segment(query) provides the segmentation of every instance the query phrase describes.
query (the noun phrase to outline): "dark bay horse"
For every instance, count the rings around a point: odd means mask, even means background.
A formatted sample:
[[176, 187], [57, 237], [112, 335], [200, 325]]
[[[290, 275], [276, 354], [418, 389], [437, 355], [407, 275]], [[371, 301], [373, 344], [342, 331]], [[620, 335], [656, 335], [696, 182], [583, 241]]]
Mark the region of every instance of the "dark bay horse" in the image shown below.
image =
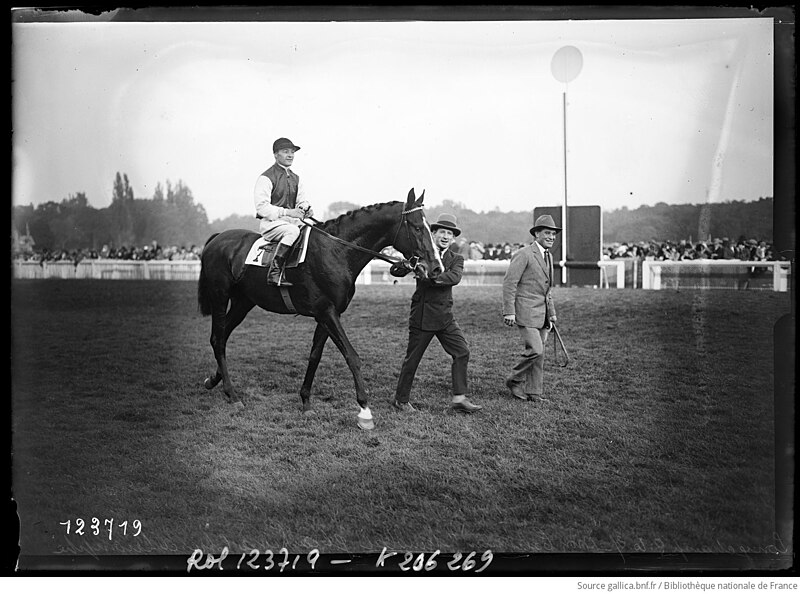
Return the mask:
[[[361, 361], [350, 342], [339, 318], [347, 308], [355, 292], [355, 281], [362, 270], [383, 248], [392, 245], [408, 259], [418, 259], [417, 274], [435, 277], [443, 267], [422, 209], [424, 193], [417, 200], [412, 187], [405, 203], [397, 201], [364, 207], [318, 225], [310, 231], [305, 262], [294, 268], [287, 268], [284, 275], [292, 285], [286, 288], [297, 314], [313, 317], [317, 322], [307, 369], [300, 393], [304, 413], [311, 413], [310, 395], [312, 383], [327, 339], [331, 338], [342, 354], [354, 378], [357, 401], [361, 409], [358, 415], [358, 426], [364, 429], [373, 429], [374, 425], [361, 372]], [[217, 364], [216, 372], [205, 380], [205, 387], [210, 390], [221, 382], [229, 401], [241, 400], [230, 379], [226, 358], [226, 344], [231, 333], [255, 306], [281, 314], [294, 313], [287, 306], [278, 287], [266, 284], [268, 268], [244, 264], [248, 251], [260, 234], [235, 228], [211, 236], [202, 251], [197, 303], [201, 313], [212, 318], [211, 344]]]

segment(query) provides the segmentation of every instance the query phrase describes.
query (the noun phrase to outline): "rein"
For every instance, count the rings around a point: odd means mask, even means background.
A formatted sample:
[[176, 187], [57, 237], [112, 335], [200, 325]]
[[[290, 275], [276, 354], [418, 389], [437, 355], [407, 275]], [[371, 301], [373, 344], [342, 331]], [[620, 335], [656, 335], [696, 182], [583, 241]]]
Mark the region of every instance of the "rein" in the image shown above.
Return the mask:
[[[341, 244], [357, 250], [371, 255], [374, 257], [392, 264], [402, 261], [402, 259], [389, 257], [384, 254], [363, 247], [335, 236], [316, 226], [322, 223], [313, 217], [308, 216], [304, 218], [301, 222], [306, 225]], [[407, 223], [405, 215], [423, 208], [419, 206], [408, 210], [401, 211], [401, 221], [393, 240], [393, 244], [396, 239], [401, 227]], [[316, 225], [311, 225], [304, 220], [309, 219], [315, 223]]]

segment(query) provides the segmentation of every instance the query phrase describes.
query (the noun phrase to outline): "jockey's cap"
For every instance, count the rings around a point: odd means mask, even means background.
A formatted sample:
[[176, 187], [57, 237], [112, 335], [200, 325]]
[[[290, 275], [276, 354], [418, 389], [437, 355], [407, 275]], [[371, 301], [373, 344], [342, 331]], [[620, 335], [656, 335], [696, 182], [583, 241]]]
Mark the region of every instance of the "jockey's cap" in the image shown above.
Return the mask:
[[274, 141], [273, 146], [273, 153], [276, 153], [282, 149], [290, 148], [296, 151], [300, 150], [300, 147], [295, 145], [292, 141], [287, 138], [282, 137]]

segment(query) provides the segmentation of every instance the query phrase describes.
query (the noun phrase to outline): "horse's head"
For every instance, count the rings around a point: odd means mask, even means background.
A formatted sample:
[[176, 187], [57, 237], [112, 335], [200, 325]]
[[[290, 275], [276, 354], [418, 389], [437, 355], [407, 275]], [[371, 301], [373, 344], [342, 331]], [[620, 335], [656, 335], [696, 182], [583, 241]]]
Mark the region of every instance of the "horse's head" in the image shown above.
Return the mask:
[[[416, 260], [416, 274], [423, 276], [434, 277], [440, 273], [444, 267], [438, 250], [435, 246], [431, 230], [423, 211], [424, 190], [417, 200], [413, 187], [409, 192], [403, 211], [401, 226], [398, 233], [394, 247], [400, 251], [408, 259]], [[405, 226], [405, 231], [401, 228]]]

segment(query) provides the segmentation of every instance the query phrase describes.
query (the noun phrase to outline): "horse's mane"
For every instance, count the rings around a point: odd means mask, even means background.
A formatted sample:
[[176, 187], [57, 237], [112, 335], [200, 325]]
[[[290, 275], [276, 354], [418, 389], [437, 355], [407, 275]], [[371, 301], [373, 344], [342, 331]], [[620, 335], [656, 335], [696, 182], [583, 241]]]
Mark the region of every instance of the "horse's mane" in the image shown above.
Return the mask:
[[339, 231], [341, 224], [351, 221], [359, 214], [364, 213], [370, 213], [379, 211], [383, 209], [388, 208], [397, 204], [402, 204], [399, 200], [387, 203], [379, 203], [366, 206], [349, 211], [333, 219], [323, 222], [320, 228], [336, 236]]

